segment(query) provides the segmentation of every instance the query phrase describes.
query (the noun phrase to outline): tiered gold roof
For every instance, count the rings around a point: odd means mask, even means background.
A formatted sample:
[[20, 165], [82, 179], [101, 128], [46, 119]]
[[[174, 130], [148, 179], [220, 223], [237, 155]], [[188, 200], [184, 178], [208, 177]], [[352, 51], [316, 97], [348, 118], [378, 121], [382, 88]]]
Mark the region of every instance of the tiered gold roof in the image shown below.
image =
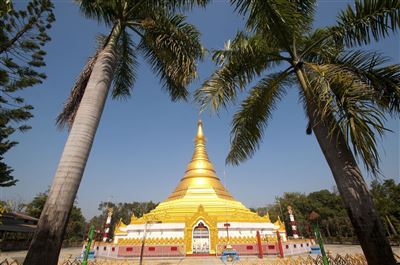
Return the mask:
[[165, 201], [160, 203], [154, 210], [140, 218], [132, 217], [131, 223], [139, 224], [148, 221], [173, 222], [179, 222], [187, 220], [200, 211], [199, 209], [206, 214], [217, 221], [228, 221], [232, 222], [236, 221], [245, 222], [270, 222], [269, 217], [260, 217], [255, 213], [252, 212], [240, 202], [236, 200], [225, 188], [216, 174], [213, 164], [209, 160], [205, 147], [206, 141], [203, 131], [201, 119], [199, 120], [197, 134], [195, 140], [195, 149], [191, 160], [187, 166], [185, 174], [178, 185], [169, 197]]

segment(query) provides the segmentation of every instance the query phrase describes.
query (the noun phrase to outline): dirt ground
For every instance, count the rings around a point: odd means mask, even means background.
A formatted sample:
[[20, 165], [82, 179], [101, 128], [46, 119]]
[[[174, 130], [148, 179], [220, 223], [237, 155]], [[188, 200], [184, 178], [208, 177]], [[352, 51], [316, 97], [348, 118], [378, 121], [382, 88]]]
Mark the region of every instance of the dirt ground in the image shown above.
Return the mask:
[[[223, 264], [218, 258], [214, 257], [187, 257], [189, 258], [172, 259], [145, 258], [144, 264], [149, 265], [154, 265], [158, 264], [161, 265], [172, 264], [189, 265]], [[349, 254], [362, 254], [362, 248], [358, 245], [325, 245], [326, 251], [327, 251], [334, 255], [338, 254], [342, 255]], [[27, 252], [28, 251], [16, 251], [12, 252], [0, 252], [0, 263], [5, 259], [11, 260], [12, 259], [16, 260], [21, 264]], [[70, 258], [78, 257], [81, 253], [81, 248], [65, 248], [61, 250], [60, 257], [60, 261], [65, 259]], [[393, 250], [396, 255], [400, 256], [400, 247], [393, 247]], [[254, 257], [249, 258], [241, 257], [242, 261], [248, 260], [255, 259]], [[138, 264], [138, 260], [133, 260], [131, 264]], [[272, 257], [266, 259], [273, 259]]]

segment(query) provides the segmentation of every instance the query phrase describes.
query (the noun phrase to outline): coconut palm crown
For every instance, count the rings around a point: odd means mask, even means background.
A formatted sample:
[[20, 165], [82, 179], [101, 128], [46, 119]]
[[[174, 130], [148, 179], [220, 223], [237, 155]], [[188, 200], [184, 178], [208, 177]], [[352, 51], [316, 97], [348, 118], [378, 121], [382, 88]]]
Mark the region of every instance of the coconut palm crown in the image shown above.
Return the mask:
[[239, 32], [233, 40], [226, 43], [224, 49], [214, 51], [213, 58], [220, 67], [215, 72], [196, 92], [196, 98], [203, 108], [210, 106], [212, 112], [237, 101], [238, 96], [251, 82], [257, 82], [250, 90], [232, 119], [231, 146], [226, 162], [236, 165], [253, 156], [260, 144], [273, 111], [289, 89], [297, 88], [308, 119], [307, 134], [314, 133], [327, 160], [369, 264], [395, 264], [394, 258], [364, 180], [353, 156], [359, 157], [369, 171], [375, 175], [379, 174], [379, 157], [376, 140], [386, 131], [384, 126], [385, 112], [397, 116], [400, 110], [400, 64], [389, 64], [389, 59], [377, 52], [358, 50], [357, 46], [377, 41], [398, 31], [400, 24], [400, 2], [396, 0], [356, 0], [354, 9], [350, 6], [339, 14], [337, 24], [331, 27], [313, 29], [312, 25], [315, 11], [316, 0], [231, 0], [237, 12], [245, 16], [247, 31]]
[[141, 0], [133, 1], [107, 1], [79, 0], [80, 9], [86, 17], [97, 20], [112, 29], [108, 36], [101, 35], [98, 39], [99, 46], [94, 55], [89, 60], [80, 74], [62, 111], [57, 118], [58, 127], [71, 126], [75, 116], [97, 57], [99, 52], [103, 50], [107, 45], [112, 46], [116, 53], [118, 60], [114, 70], [112, 97], [116, 99], [123, 99], [129, 97], [137, 76], [136, 72], [138, 65], [138, 56], [142, 55], [150, 65], [155, 74], [159, 76], [161, 82], [173, 101], [180, 100], [186, 100], [188, 96], [187, 86], [196, 76], [196, 61], [203, 58], [204, 50], [200, 43], [200, 34], [195, 27], [185, 21], [185, 16], [176, 13], [176, 11], [183, 11], [194, 6], [204, 6], [210, 1], [206, 0], [186, 1], [164, 1], [160, 0], [146, 1]]

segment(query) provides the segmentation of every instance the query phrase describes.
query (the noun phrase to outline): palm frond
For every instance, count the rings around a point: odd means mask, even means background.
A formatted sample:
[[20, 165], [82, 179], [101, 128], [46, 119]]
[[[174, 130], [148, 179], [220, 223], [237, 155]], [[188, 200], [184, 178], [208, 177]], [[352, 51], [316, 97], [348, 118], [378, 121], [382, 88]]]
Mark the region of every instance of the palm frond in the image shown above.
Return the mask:
[[331, 37], [331, 33], [328, 29], [324, 28], [319, 28], [306, 35], [297, 43], [298, 47], [298, 52], [300, 59], [307, 62], [322, 63], [326, 63], [335, 58], [344, 50], [344, 46], [341, 42], [337, 42]]
[[170, 95], [172, 100], [186, 99], [188, 95], [187, 86], [196, 76], [196, 61], [203, 58], [203, 49], [200, 43], [200, 33], [196, 30], [194, 26], [185, 22], [185, 17], [181, 15], [168, 15], [161, 12], [152, 17], [147, 19], [142, 22], [143, 36], [138, 48], [150, 64], [154, 72], [159, 75], [164, 88], [166, 88]]
[[59, 129], [63, 129], [65, 127], [71, 128], [72, 125], [75, 118], [76, 113], [78, 109], [86, 88], [86, 86], [90, 77], [98, 56], [100, 52], [104, 49], [104, 44], [107, 38], [107, 37], [103, 35], [97, 36], [98, 46], [93, 56], [89, 58], [87, 62], [82, 70], [79, 75], [71, 91], [71, 93], [64, 105], [62, 112], [57, 116], [56, 120], [56, 124]]
[[291, 40], [300, 38], [303, 32], [310, 28], [310, 20], [313, 17], [309, 14], [305, 15], [305, 9], [312, 10], [306, 0], [291, 1], [283, 0], [231, 0], [231, 3], [236, 6], [236, 10], [241, 14], [247, 16], [247, 20], [246, 24], [249, 30], [254, 31], [259, 31], [263, 33], [270, 32], [276, 37], [282, 47], [286, 47], [287, 51], [291, 49]]
[[[278, 61], [288, 59], [280, 55], [280, 51], [281, 51], [278, 47], [279, 43], [274, 43], [274, 39], [268, 35], [264, 34], [254, 34], [250, 36], [243, 32], [238, 32], [235, 37], [232, 41], [228, 40], [224, 45], [224, 49], [220, 50], [214, 50], [213, 53], [212, 58], [216, 63], [221, 65], [226, 64], [232, 64], [250, 67], [250, 68], [254, 69], [255, 65], [261, 64], [260, 68], [261, 67], [267, 67], [260, 62], [265, 60], [270, 61]], [[251, 63], [246, 61], [250, 60], [257, 60], [258, 64]]]
[[97, 20], [99, 23], [104, 22], [107, 26], [113, 25], [117, 16], [116, 12], [119, 8], [117, 6], [122, 4], [122, 1], [112, 0], [103, 1], [101, 0], [75, 0], [79, 6], [81, 12], [88, 18]]
[[131, 94], [131, 90], [136, 79], [136, 73], [135, 71], [138, 64], [136, 54], [133, 50], [134, 45], [128, 32], [124, 31], [121, 34], [117, 44], [117, 49], [118, 63], [115, 70], [114, 77], [114, 84], [112, 92], [112, 98], [128, 98]]
[[150, 1], [146, 1], [149, 2], [154, 6], [160, 7], [164, 8], [173, 12], [178, 11], [186, 11], [190, 10], [194, 7], [196, 6], [205, 7], [208, 3], [212, 2], [209, 0], [154, 0]]
[[308, 16], [309, 16], [313, 17], [315, 13], [316, 3], [318, 1], [314, 0], [291, 0], [297, 5], [297, 9], [302, 13]]
[[210, 104], [211, 110], [218, 110], [221, 106], [226, 107], [228, 103], [235, 100], [237, 92], [241, 90], [257, 76], [261, 75], [264, 70], [270, 66], [277, 65], [284, 59], [280, 54], [277, 48], [269, 46], [268, 41], [262, 38], [258, 34], [248, 38], [244, 33], [239, 32], [231, 44], [229, 41], [224, 50], [213, 51], [213, 59], [219, 64], [223, 66], [219, 69], [206, 81], [202, 85], [195, 93], [195, 100], [204, 108]]
[[210, 106], [211, 111], [217, 111], [222, 107], [226, 107], [228, 103], [233, 102], [236, 98], [237, 92], [243, 89], [239, 84], [236, 77], [236, 73], [233, 73], [229, 68], [225, 67], [215, 71], [209, 79], [204, 82], [200, 88], [196, 90], [195, 95], [195, 101], [200, 104], [200, 109], [203, 110], [208, 106]]
[[367, 83], [360, 79], [359, 76], [339, 65], [327, 64], [323, 65], [319, 64], [305, 64], [309, 70], [308, 74], [314, 97], [319, 107], [318, 112], [318, 116], [322, 119], [328, 115], [333, 115], [337, 121], [329, 125], [331, 130], [331, 137], [335, 137], [333, 133], [337, 127], [340, 127], [346, 137], [347, 143], [352, 146], [355, 156], [361, 158], [368, 171], [374, 174], [379, 173], [379, 155], [376, 144], [376, 135], [382, 136], [386, 129], [383, 124], [385, 117], [374, 102], [376, 94], [375, 90]]
[[378, 53], [374, 52], [362, 51], [356, 50], [343, 53], [330, 62], [337, 65], [342, 68], [343, 71], [351, 72], [354, 78], [372, 88], [375, 92], [374, 102], [385, 111], [386, 111], [393, 115], [400, 115], [400, 64], [396, 64], [383, 66], [389, 62], [390, 58], [385, 57]]
[[251, 157], [259, 147], [259, 144], [263, 136], [264, 130], [267, 126], [272, 114], [272, 112], [276, 107], [277, 102], [286, 94], [285, 87], [289, 86], [292, 82], [289, 75], [293, 72], [289, 69], [288, 70], [266, 76], [254, 87], [251, 90], [248, 97], [241, 103], [240, 109], [234, 116], [232, 124], [231, 139], [231, 148], [226, 160], [227, 163], [238, 165], [241, 162]]
[[302, 16], [302, 20], [301, 25], [303, 27], [299, 29], [301, 29], [303, 33], [308, 31], [311, 30], [315, 15], [316, 7], [317, 3], [316, 5], [317, 0], [291, 0], [296, 6], [298, 11]]
[[398, 31], [400, 24], [400, 0], [356, 0], [354, 10], [349, 4], [346, 10], [342, 11], [338, 18], [338, 25], [332, 29], [336, 34], [338, 39], [343, 39], [345, 44], [350, 47], [357, 45], [366, 44], [370, 43], [372, 39], [377, 41], [388, 36], [392, 32]]

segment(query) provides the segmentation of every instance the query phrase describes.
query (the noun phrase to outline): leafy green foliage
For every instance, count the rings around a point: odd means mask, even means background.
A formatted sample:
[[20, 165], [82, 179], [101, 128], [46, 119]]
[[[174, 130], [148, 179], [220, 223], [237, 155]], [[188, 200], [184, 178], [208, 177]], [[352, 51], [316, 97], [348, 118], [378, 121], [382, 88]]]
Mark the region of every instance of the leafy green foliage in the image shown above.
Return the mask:
[[213, 59], [218, 64], [223, 65], [211, 77], [202, 84], [202, 89], [195, 92], [195, 97], [203, 109], [209, 102], [213, 110], [217, 110], [221, 107], [227, 107], [227, 103], [234, 102], [238, 92], [243, 90], [254, 78], [262, 74], [265, 68], [277, 65], [285, 58], [280, 55], [280, 50], [274, 46], [271, 39], [259, 34], [250, 37], [240, 31], [232, 42], [228, 41], [223, 50], [215, 50], [213, 53]]
[[260, 32], [267, 35], [272, 34], [277, 40], [279, 44], [287, 49], [291, 49], [288, 40], [297, 39], [303, 31], [308, 30], [311, 24], [314, 5], [312, 1], [298, 1], [276, 0], [271, 0], [267, 1], [261, 0], [233, 0], [231, 4], [236, 5], [236, 9], [239, 13], [247, 16], [247, 22], [246, 24], [249, 30]]
[[47, 199], [48, 190], [47, 192], [37, 194], [33, 199], [31, 202], [27, 203], [25, 207], [26, 207], [25, 212], [29, 215], [36, 218], [39, 218], [43, 209], [45, 203]]
[[189, 24], [184, 21], [185, 17], [181, 15], [170, 15], [159, 12], [143, 21], [142, 26], [144, 30], [143, 37], [138, 47], [151, 66], [154, 72], [159, 76], [164, 87], [169, 93], [173, 101], [181, 99], [187, 99], [188, 93], [186, 87], [196, 76], [196, 59], [201, 59], [203, 55], [203, 50], [200, 44], [200, 35], [193, 25]]
[[[377, 137], [382, 136], [386, 130], [384, 126], [385, 112], [395, 115], [399, 114], [400, 106], [400, 68], [398, 64], [388, 65], [388, 60], [378, 53], [353, 50], [345, 50], [345, 45], [357, 40], [361, 33], [350, 33], [357, 32], [372, 31], [376, 39], [387, 36], [389, 30], [396, 33], [398, 28], [400, 7], [398, 1], [365, 0], [363, 4], [357, 0], [355, 12], [349, 7], [346, 13], [342, 13], [336, 26], [312, 30], [309, 26], [312, 20], [315, 1], [288, 1], [283, 0], [263, 1], [232, 0], [239, 13], [247, 16], [247, 24], [252, 31], [248, 34], [238, 33], [232, 44], [228, 43], [222, 51], [214, 51], [213, 58], [220, 66], [196, 93], [196, 99], [203, 108], [208, 105], [217, 112], [221, 106], [226, 107], [228, 103], [233, 102], [249, 83], [259, 79], [259, 83], [242, 103], [240, 108], [233, 118], [231, 134], [231, 148], [226, 162], [236, 165], [252, 156], [258, 147], [273, 110], [283, 94], [268, 92], [272, 86], [265, 83], [271, 79], [269, 70], [279, 65], [287, 64], [287, 78], [275, 80], [272, 87], [286, 87], [286, 80], [297, 80], [293, 82], [299, 89], [299, 94], [308, 116], [317, 119], [314, 124], [321, 122], [326, 125], [331, 133], [327, 137], [335, 138], [339, 133], [344, 135], [349, 146], [353, 147], [354, 154], [360, 158], [368, 170], [376, 176], [379, 172], [379, 155], [377, 149]], [[313, 124], [309, 123], [307, 133], [311, 133]]]
[[301, 52], [300, 57], [304, 58], [304, 61], [318, 63], [325, 63], [338, 56], [342, 52], [344, 47], [343, 43], [337, 41], [331, 37], [329, 29], [325, 28], [318, 28], [313, 31], [307, 32], [303, 37], [297, 44]]
[[239, 111], [234, 116], [232, 124], [233, 124], [232, 135], [232, 148], [227, 158], [227, 162], [235, 164], [238, 164], [240, 160], [252, 155], [256, 150], [263, 135], [264, 128], [266, 127], [268, 122], [277, 103], [286, 93], [285, 89], [291, 84], [291, 80], [288, 79], [290, 72], [284, 71], [278, 73], [269, 75], [261, 80], [256, 86], [251, 89], [250, 94], [242, 103]]
[[394, 236], [399, 242], [400, 240], [400, 184], [395, 182], [393, 179], [387, 179], [381, 183], [375, 180], [371, 183], [371, 192], [374, 199], [374, 202], [381, 217], [382, 221], [386, 228], [387, 233]]
[[[125, 99], [130, 96], [136, 79], [136, 73], [138, 65], [137, 58], [139, 54], [143, 55], [156, 75], [160, 77], [161, 82], [173, 101], [180, 100], [186, 100], [188, 96], [187, 86], [196, 76], [196, 62], [203, 57], [204, 50], [200, 43], [200, 34], [193, 25], [185, 22], [185, 17], [174, 12], [178, 10], [187, 10], [196, 5], [205, 6], [209, 1], [204, 0], [164, 1], [163, 0], [138, 2], [125, 0], [121, 1], [101, 1], [79, 0], [80, 9], [84, 15], [91, 19], [95, 19], [111, 27], [111, 32], [101, 43], [94, 55], [85, 66], [72, 90], [71, 95], [65, 104], [62, 112], [57, 118], [57, 125], [61, 127], [72, 125], [78, 108], [98, 55], [108, 44], [118, 57], [114, 73], [112, 97], [116, 99]], [[134, 37], [138, 37], [138, 41], [132, 41]]]
[[[84, 238], [85, 220], [80, 208], [74, 205], [71, 210], [70, 215], [65, 234], [65, 240], [81, 240]], [[25, 204], [25, 212], [32, 217], [39, 218], [42, 211], [44, 207], [48, 195], [48, 191], [37, 194], [30, 203]]]
[[65, 238], [66, 240], [75, 241], [79, 241], [84, 239], [86, 235], [85, 234], [85, 226], [86, 224], [85, 219], [82, 213], [81, 208], [74, 206], [71, 210], [65, 234]]
[[79, 5], [81, 12], [87, 17], [91, 19], [95, 19], [100, 22], [104, 23], [108, 26], [113, 26], [117, 18], [119, 20], [125, 19], [135, 13], [137, 17], [141, 15], [145, 16], [155, 10], [164, 10], [170, 12], [184, 11], [192, 9], [195, 6], [205, 7], [211, 0], [163, 0], [141, 1], [128, 1], [124, 0], [120, 1], [110, 0], [101, 1], [85, 0], [75, 0]]
[[15, 185], [16, 181], [12, 175], [12, 168], [7, 165], [4, 161], [4, 154], [18, 142], [7, 140], [17, 130], [23, 132], [31, 128], [27, 125], [20, 125], [20, 123], [32, 118], [31, 110], [34, 108], [29, 104], [25, 104], [24, 99], [19, 96], [19, 91], [24, 89], [41, 83], [46, 77], [45, 73], [39, 72], [39, 68], [45, 66], [44, 59], [46, 53], [42, 48], [50, 39], [46, 32], [50, 29], [51, 25], [55, 20], [53, 12], [53, 4], [48, 0], [33, 0], [28, 2], [25, 10], [15, 10], [11, 2], [1, 4], [0, 23], [0, 186], [4, 187]]
[[132, 48], [134, 46], [130, 36], [128, 32], [126, 31], [121, 33], [117, 46], [118, 56], [118, 64], [115, 71], [114, 87], [112, 93], [113, 98], [125, 98], [130, 96], [130, 91], [136, 79], [136, 75], [135, 71], [138, 65], [136, 55]]
[[388, 58], [379, 53], [374, 52], [358, 51], [356, 50], [342, 53], [332, 58], [331, 64], [340, 65], [343, 71], [354, 81], [361, 84], [366, 90], [373, 89], [374, 97], [370, 99], [381, 108], [393, 115], [396, 115], [400, 113], [400, 64], [388, 64], [391, 58]]
[[375, 144], [377, 135], [382, 136], [386, 130], [383, 123], [385, 117], [382, 110], [394, 113], [399, 109], [398, 99], [400, 99], [400, 66], [397, 64], [386, 66], [388, 59], [379, 54], [375, 53], [355, 50], [355, 51], [343, 52], [332, 58], [326, 63], [305, 63], [310, 80], [310, 86], [319, 103], [319, 114], [323, 117], [333, 114], [338, 122], [332, 125], [332, 132], [336, 126], [340, 128], [353, 148], [355, 155], [359, 155], [365, 163], [366, 167], [375, 174], [379, 166], [379, 154]]
[[308, 237], [312, 234], [309, 228], [310, 224], [309, 216], [312, 211], [318, 213], [320, 217], [318, 221], [324, 237], [334, 238], [332, 237], [351, 237], [355, 235], [351, 227], [350, 219], [348, 217], [340, 197], [337, 193], [326, 190], [321, 190], [307, 194], [295, 192], [286, 192], [280, 197], [276, 197], [275, 203], [272, 204], [265, 207], [261, 207], [256, 209], [260, 215], [264, 215], [268, 212], [271, 220], [276, 220], [279, 216], [284, 223], [287, 231], [289, 235], [292, 235], [292, 230], [290, 224], [289, 216], [286, 208], [291, 205], [297, 225], [298, 230], [301, 236]]
[[[97, 230], [101, 230], [105, 223], [108, 215], [108, 209], [111, 208], [113, 209], [113, 213], [111, 223], [110, 232], [109, 234], [111, 239], [114, 233], [115, 225], [117, 225], [120, 220], [126, 224], [130, 224], [131, 216], [134, 215], [137, 217], [142, 217], [144, 214], [149, 212], [155, 208], [158, 204], [151, 201], [145, 202], [117, 203], [117, 204], [109, 202], [101, 202], [99, 205], [98, 210], [101, 211], [101, 214], [92, 218], [89, 222], [90, 225], [94, 225]], [[98, 235], [98, 239], [102, 240], [101, 239], [102, 235]]]
[[400, 26], [400, 2], [397, 0], [355, 0], [355, 8], [349, 5], [346, 10], [342, 11], [338, 19], [338, 26], [333, 28], [339, 39], [343, 39], [347, 46], [351, 47], [352, 46], [370, 43], [372, 39], [377, 41], [388, 36], [392, 33], [397, 32]]

